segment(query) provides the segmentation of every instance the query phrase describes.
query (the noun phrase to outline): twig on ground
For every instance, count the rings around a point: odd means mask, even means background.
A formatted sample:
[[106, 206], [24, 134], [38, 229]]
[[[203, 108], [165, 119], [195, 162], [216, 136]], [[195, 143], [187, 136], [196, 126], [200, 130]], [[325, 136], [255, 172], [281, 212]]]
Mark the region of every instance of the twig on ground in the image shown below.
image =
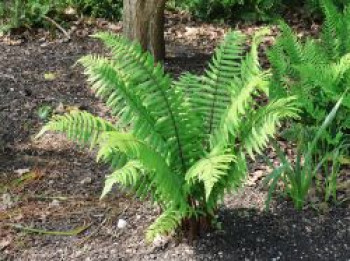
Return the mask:
[[16, 224], [12, 224], [10, 223], [5, 225], [14, 228], [18, 230], [21, 230], [25, 232], [32, 233], [49, 235], [66, 236], [75, 236], [80, 234], [89, 228], [92, 224], [87, 225], [85, 226], [79, 227], [75, 229], [67, 231], [51, 231], [39, 229], [34, 228], [26, 227]]
[[70, 199], [69, 197], [59, 196], [46, 196], [36, 195], [32, 195], [34, 196], [29, 196], [30, 199], [48, 200], [55, 200], [66, 201]]
[[90, 234], [85, 237], [80, 241], [76, 244], [78, 245], [81, 245], [87, 241], [93, 236], [98, 233], [98, 232], [104, 225], [108, 220], [108, 217], [106, 217], [98, 226], [95, 230], [93, 230]]
[[69, 33], [61, 26], [54, 20], [51, 18], [47, 16], [44, 16], [43, 18], [54, 25], [57, 28], [66, 36], [67, 40], [70, 40], [71, 38]]
[[110, 208], [106, 208], [108, 209], [104, 212], [104, 216], [106, 216], [102, 222], [98, 225], [96, 229], [91, 232], [90, 234], [85, 237], [79, 242], [78, 241], [77, 245], [80, 245], [84, 243], [88, 240], [100, 230], [108, 220], [109, 218], [109, 216], [107, 216], [108, 212], [112, 209]]
[[[108, 215], [108, 212], [113, 209], [110, 207], [111, 208], [107, 208], [107, 209], [104, 213], [105, 218], [103, 220], [97, 227], [97, 228], [90, 233], [90, 234], [85, 237], [79, 242], [78, 241], [77, 245], [81, 245], [91, 238], [93, 236], [97, 234], [100, 230], [110, 219], [110, 216], [112, 215]], [[125, 211], [130, 207], [129, 205], [122, 210], [122, 211], [117, 214], [119, 216], [125, 213]]]

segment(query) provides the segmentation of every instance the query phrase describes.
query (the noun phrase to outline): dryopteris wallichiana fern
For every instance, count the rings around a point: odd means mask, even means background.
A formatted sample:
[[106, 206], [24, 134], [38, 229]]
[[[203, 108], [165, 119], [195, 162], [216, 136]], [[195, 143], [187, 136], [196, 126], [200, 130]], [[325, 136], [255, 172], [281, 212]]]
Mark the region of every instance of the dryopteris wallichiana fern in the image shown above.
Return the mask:
[[[229, 32], [224, 41], [217, 49], [204, 75], [198, 76], [186, 73], [176, 81], [172, 80], [160, 64], [156, 64], [150, 54], [143, 52], [139, 44], [129, 42], [122, 37], [104, 33], [95, 34], [111, 51], [111, 58], [89, 55], [78, 60], [84, 67], [93, 91], [109, 106], [119, 123], [115, 125], [86, 112], [77, 112], [55, 117], [40, 131], [39, 136], [48, 131], [56, 131], [66, 133], [68, 137], [78, 142], [99, 148], [97, 159], [109, 163], [113, 171], [106, 179], [102, 197], [106, 195], [116, 183], [132, 190], [140, 197], [149, 196], [162, 207], [163, 213], [149, 228], [145, 236], [149, 242], [159, 234], [169, 233], [181, 225], [190, 231], [193, 238], [198, 231], [201, 220], [211, 220], [224, 193], [240, 187], [244, 181], [247, 172], [246, 155], [253, 157], [267, 145], [269, 137], [273, 136], [280, 122], [287, 117], [297, 117], [294, 97], [275, 100], [260, 108], [253, 97], [267, 92], [269, 74], [261, 70], [258, 61], [257, 48], [266, 29], [253, 38], [251, 51], [245, 55], [243, 49], [245, 37], [237, 32]], [[125, 127], [131, 131], [124, 132]]]

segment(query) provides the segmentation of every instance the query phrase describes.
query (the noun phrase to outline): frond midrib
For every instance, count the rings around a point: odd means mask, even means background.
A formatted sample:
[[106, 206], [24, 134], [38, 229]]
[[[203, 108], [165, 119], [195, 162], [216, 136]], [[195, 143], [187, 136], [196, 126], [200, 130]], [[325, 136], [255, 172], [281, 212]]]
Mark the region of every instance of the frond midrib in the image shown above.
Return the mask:
[[[209, 130], [207, 134], [210, 135], [211, 135], [213, 130], [214, 116], [214, 112], [218, 98], [218, 94], [219, 84], [218, 84], [220, 80], [221, 70], [218, 70], [217, 76], [215, 80], [215, 88], [214, 97], [211, 108], [209, 122]], [[219, 60], [217, 64], [221, 64], [223, 59], [224, 59], [224, 55], [222, 55]], [[223, 54], [228, 48], [228, 46], [226, 44], [223, 49]]]
[[156, 81], [154, 79], [152, 76], [152, 74], [145, 65], [144, 68], [152, 82], [157, 86], [160, 91], [165, 102], [169, 113], [170, 118], [174, 128], [176, 141], [177, 141], [177, 145], [179, 150], [179, 156], [181, 161], [182, 167], [182, 171], [185, 173], [187, 169], [184, 157], [182, 142], [181, 141], [177, 124], [176, 120], [166, 95], [161, 85]]

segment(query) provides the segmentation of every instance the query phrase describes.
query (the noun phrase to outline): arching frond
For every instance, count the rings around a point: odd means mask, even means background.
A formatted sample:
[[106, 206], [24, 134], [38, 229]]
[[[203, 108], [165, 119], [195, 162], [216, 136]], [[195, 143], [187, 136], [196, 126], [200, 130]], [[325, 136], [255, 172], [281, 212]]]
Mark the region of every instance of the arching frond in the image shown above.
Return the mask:
[[206, 206], [207, 210], [211, 212], [217, 207], [218, 201], [223, 201], [225, 193], [230, 192], [228, 193], [235, 191], [243, 186], [245, 181], [248, 174], [247, 162], [245, 157], [245, 153], [241, 152], [242, 153], [235, 153], [235, 161], [230, 165], [230, 169], [227, 171], [227, 175], [223, 176], [216, 184], [213, 188], [211, 193], [208, 199], [206, 199]]
[[216, 50], [212, 60], [206, 73], [201, 79], [202, 84], [200, 85], [196, 84], [192, 86], [198, 88], [198, 90], [192, 90], [193, 96], [192, 101], [193, 107], [203, 119], [204, 125], [204, 130], [207, 135], [210, 135], [216, 128], [220, 121], [220, 117], [230, 103], [231, 102], [230, 98], [229, 87], [231, 83], [235, 78], [240, 76], [241, 70], [240, 64], [242, 59], [243, 45], [245, 38], [242, 34], [235, 32], [228, 33], [223, 42]]
[[[264, 37], [270, 33], [270, 29], [266, 27], [259, 30], [253, 37], [251, 44], [250, 51], [245, 57], [242, 62], [241, 67], [241, 72], [240, 79], [244, 82], [248, 82], [252, 79], [250, 78], [254, 78], [257, 76], [262, 74], [261, 65], [260, 67], [258, 52], [258, 48], [262, 41]], [[260, 87], [263, 91], [267, 92], [268, 86], [266, 83], [265, 85], [257, 86]]]
[[48, 131], [52, 131], [61, 132], [67, 135], [68, 138], [74, 141], [78, 142], [82, 144], [90, 144], [91, 148], [95, 146], [101, 134], [107, 131], [113, 131], [117, 129], [110, 123], [106, 121], [99, 117], [94, 116], [88, 112], [80, 111], [74, 111], [63, 115], [57, 115], [52, 118], [42, 129], [36, 137], [38, 138]]
[[232, 80], [229, 88], [231, 100], [227, 107], [220, 116], [220, 121], [210, 138], [212, 148], [222, 143], [227, 145], [229, 142], [229, 134], [235, 136], [237, 133], [242, 121], [244, 121], [244, 116], [253, 106], [255, 102], [253, 96], [259, 89], [267, 93], [268, 81], [268, 74], [261, 71], [258, 59], [257, 48], [261, 41], [263, 36], [269, 32], [268, 30], [263, 30], [253, 38], [251, 50], [242, 63], [241, 68], [241, 74], [240, 78], [237, 77]]
[[92, 89], [96, 91], [96, 95], [102, 98], [111, 109], [114, 115], [118, 116], [118, 124], [122, 124], [125, 126], [132, 124], [135, 126], [137, 136], [141, 139], [147, 140], [158, 151], [162, 153], [167, 152], [166, 138], [156, 127], [157, 119], [149, 112], [147, 107], [143, 103], [142, 98], [130, 87], [130, 78], [131, 77], [119, 70], [115, 62], [109, 59], [101, 57], [88, 55], [80, 59], [79, 61], [85, 68], [85, 74], [89, 75], [88, 80], [92, 85]]
[[322, 27], [321, 40], [322, 38], [322, 44], [326, 51], [328, 55], [329, 59], [336, 59], [339, 57], [339, 53], [340, 43], [337, 37], [338, 35], [341, 18], [337, 9], [332, 1], [328, 0], [321, 0], [320, 3], [322, 8], [325, 15], [325, 19], [324, 23]]
[[235, 155], [226, 154], [221, 155], [210, 155], [206, 158], [201, 159], [192, 166], [186, 174], [186, 181], [189, 183], [193, 183], [197, 181], [203, 182], [205, 190], [206, 200], [210, 197], [211, 192], [213, 188], [219, 180], [226, 176], [231, 164], [235, 159]]
[[166, 210], [156, 219], [156, 221], [147, 229], [146, 236], [146, 241], [148, 242], [152, 242], [158, 235], [162, 235], [167, 234], [175, 230], [181, 223], [182, 218], [184, 217], [184, 213], [182, 213], [177, 210], [171, 208]]
[[269, 138], [276, 133], [276, 129], [279, 125], [282, 120], [286, 118], [298, 118], [298, 110], [296, 104], [296, 97], [290, 97], [270, 102], [269, 104], [253, 113], [248, 119], [245, 126], [243, 127], [242, 144], [242, 148], [254, 159], [254, 153], [261, 153], [263, 148], [267, 145]]
[[99, 142], [100, 149], [97, 156], [97, 159], [104, 159], [115, 151], [123, 153], [131, 160], [138, 160], [150, 174], [154, 175], [151, 177], [152, 183], [156, 184], [155, 189], [157, 190], [156, 194], [159, 194], [165, 202], [169, 202], [169, 204], [181, 205], [185, 204], [183, 192], [180, 188], [182, 187], [182, 177], [173, 173], [162, 156], [142, 141], [135, 138], [132, 134], [122, 133], [115, 131], [111, 132], [106, 132], [100, 137]]
[[[123, 37], [112, 35], [108, 33], [100, 33], [95, 36], [100, 39], [112, 50], [113, 58], [120, 72], [124, 75], [128, 75], [130, 80], [130, 91], [134, 92], [138, 95], [149, 112], [157, 121], [155, 124], [155, 129], [159, 130], [166, 139], [172, 155], [171, 159], [175, 160], [174, 165], [181, 166], [181, 171], [186, 171], [189, 166], [189, 162], [193, 161], [193, 157], [198, 158], [200, 142], [195, 142], [191, 143], [187, 141], [195, 141], [197, 126], [194, 125], [195, 121], [191, 121], [191, 115], [183, 103], [184, 97], [182, 91], [179, 89], [172, 88], [171, 79], [164, 71], [163, 67], [159, 64], [155, 64], [152, 56], [148, 53], [143, 53], [139, 44], [127, 42]], [[135, 128], [137, 132], [141, 128]]]
[[342, 83], [350, 72], [350, 53], [341, 57], [338, 61], [339, 62], [329, 63], [327, 65], [306, 63], [302, 65], [296, 67], [300, 75], [303, 84], [307, 86], [312, 86], [313, 88], [317, 88], [320, 94], [322, 90], [327, 97], [328, 95], [328, 99], [336, 102], [348, 86]]
[[137, 186], [140, 182], [144, 172], [144, 169], [142, 165], [139, 161], [135, 160], [130, 160], [120, 169], [118, 169], [111, 174], [106, 177], [105, 182], [104, 188], [101, 195], [101, 198], [105, 197], [111, 190], [114, 185], [118, 183], [119, 184], [125, 187], [131, 187], [137, 190]]

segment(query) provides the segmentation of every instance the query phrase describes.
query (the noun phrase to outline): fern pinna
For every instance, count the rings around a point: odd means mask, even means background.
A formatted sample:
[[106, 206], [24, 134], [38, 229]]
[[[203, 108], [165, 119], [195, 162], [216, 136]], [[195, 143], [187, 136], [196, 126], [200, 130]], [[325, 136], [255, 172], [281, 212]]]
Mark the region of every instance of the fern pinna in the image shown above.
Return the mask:
[[241, 186], [247, 173], [246, 154], [253, 156], [267, 145], [268, 140], [275, 132], [281, 120], [287, 117], [295, 117], [297, 113], [293, 98], [275, 100], [260, 108], [253, 97], [267, 91], [269, 74], [260, 70], [256, 51], [260, 41], [265, 32], [260, 32], [253, 38], [251, 51], [244, 56], [245, 37], [237, 32], [230, 32], [217, 50], [204, 75], [199, 76], [186, 73], [176, 81], [172, 80], [160, 64], [156, 65], [151, 55], [143, 52], [139, 44], [131, 43], [122, 37], [100, 32], [95, 37], [102, 40], [111, 51], [109, 58], [92, 55], [85, 56], [79, 61], [84, 67], [93, 91], [108, 105], [119, 122], [115, 125], [85, 112], [78, 112], [54, 117], [42, 130], [39, 136], [48, 131], [57, 131], [65, 133], [73, 140], [98, 148], [98, 159], [111, 164], [113, 172], [107, 176], [102, 196], [106, 195], [116, 183], [123, 187], [131, 189], [140, 197], [149, 196], [161, 206], [163, 213], [147, 231], [146, 237], [149, 241], [159, 234], [167, 233], [175, 229], [181, 224], [198, 223], [200, 219], [213, 217], [219, 201], [225, 192]]

